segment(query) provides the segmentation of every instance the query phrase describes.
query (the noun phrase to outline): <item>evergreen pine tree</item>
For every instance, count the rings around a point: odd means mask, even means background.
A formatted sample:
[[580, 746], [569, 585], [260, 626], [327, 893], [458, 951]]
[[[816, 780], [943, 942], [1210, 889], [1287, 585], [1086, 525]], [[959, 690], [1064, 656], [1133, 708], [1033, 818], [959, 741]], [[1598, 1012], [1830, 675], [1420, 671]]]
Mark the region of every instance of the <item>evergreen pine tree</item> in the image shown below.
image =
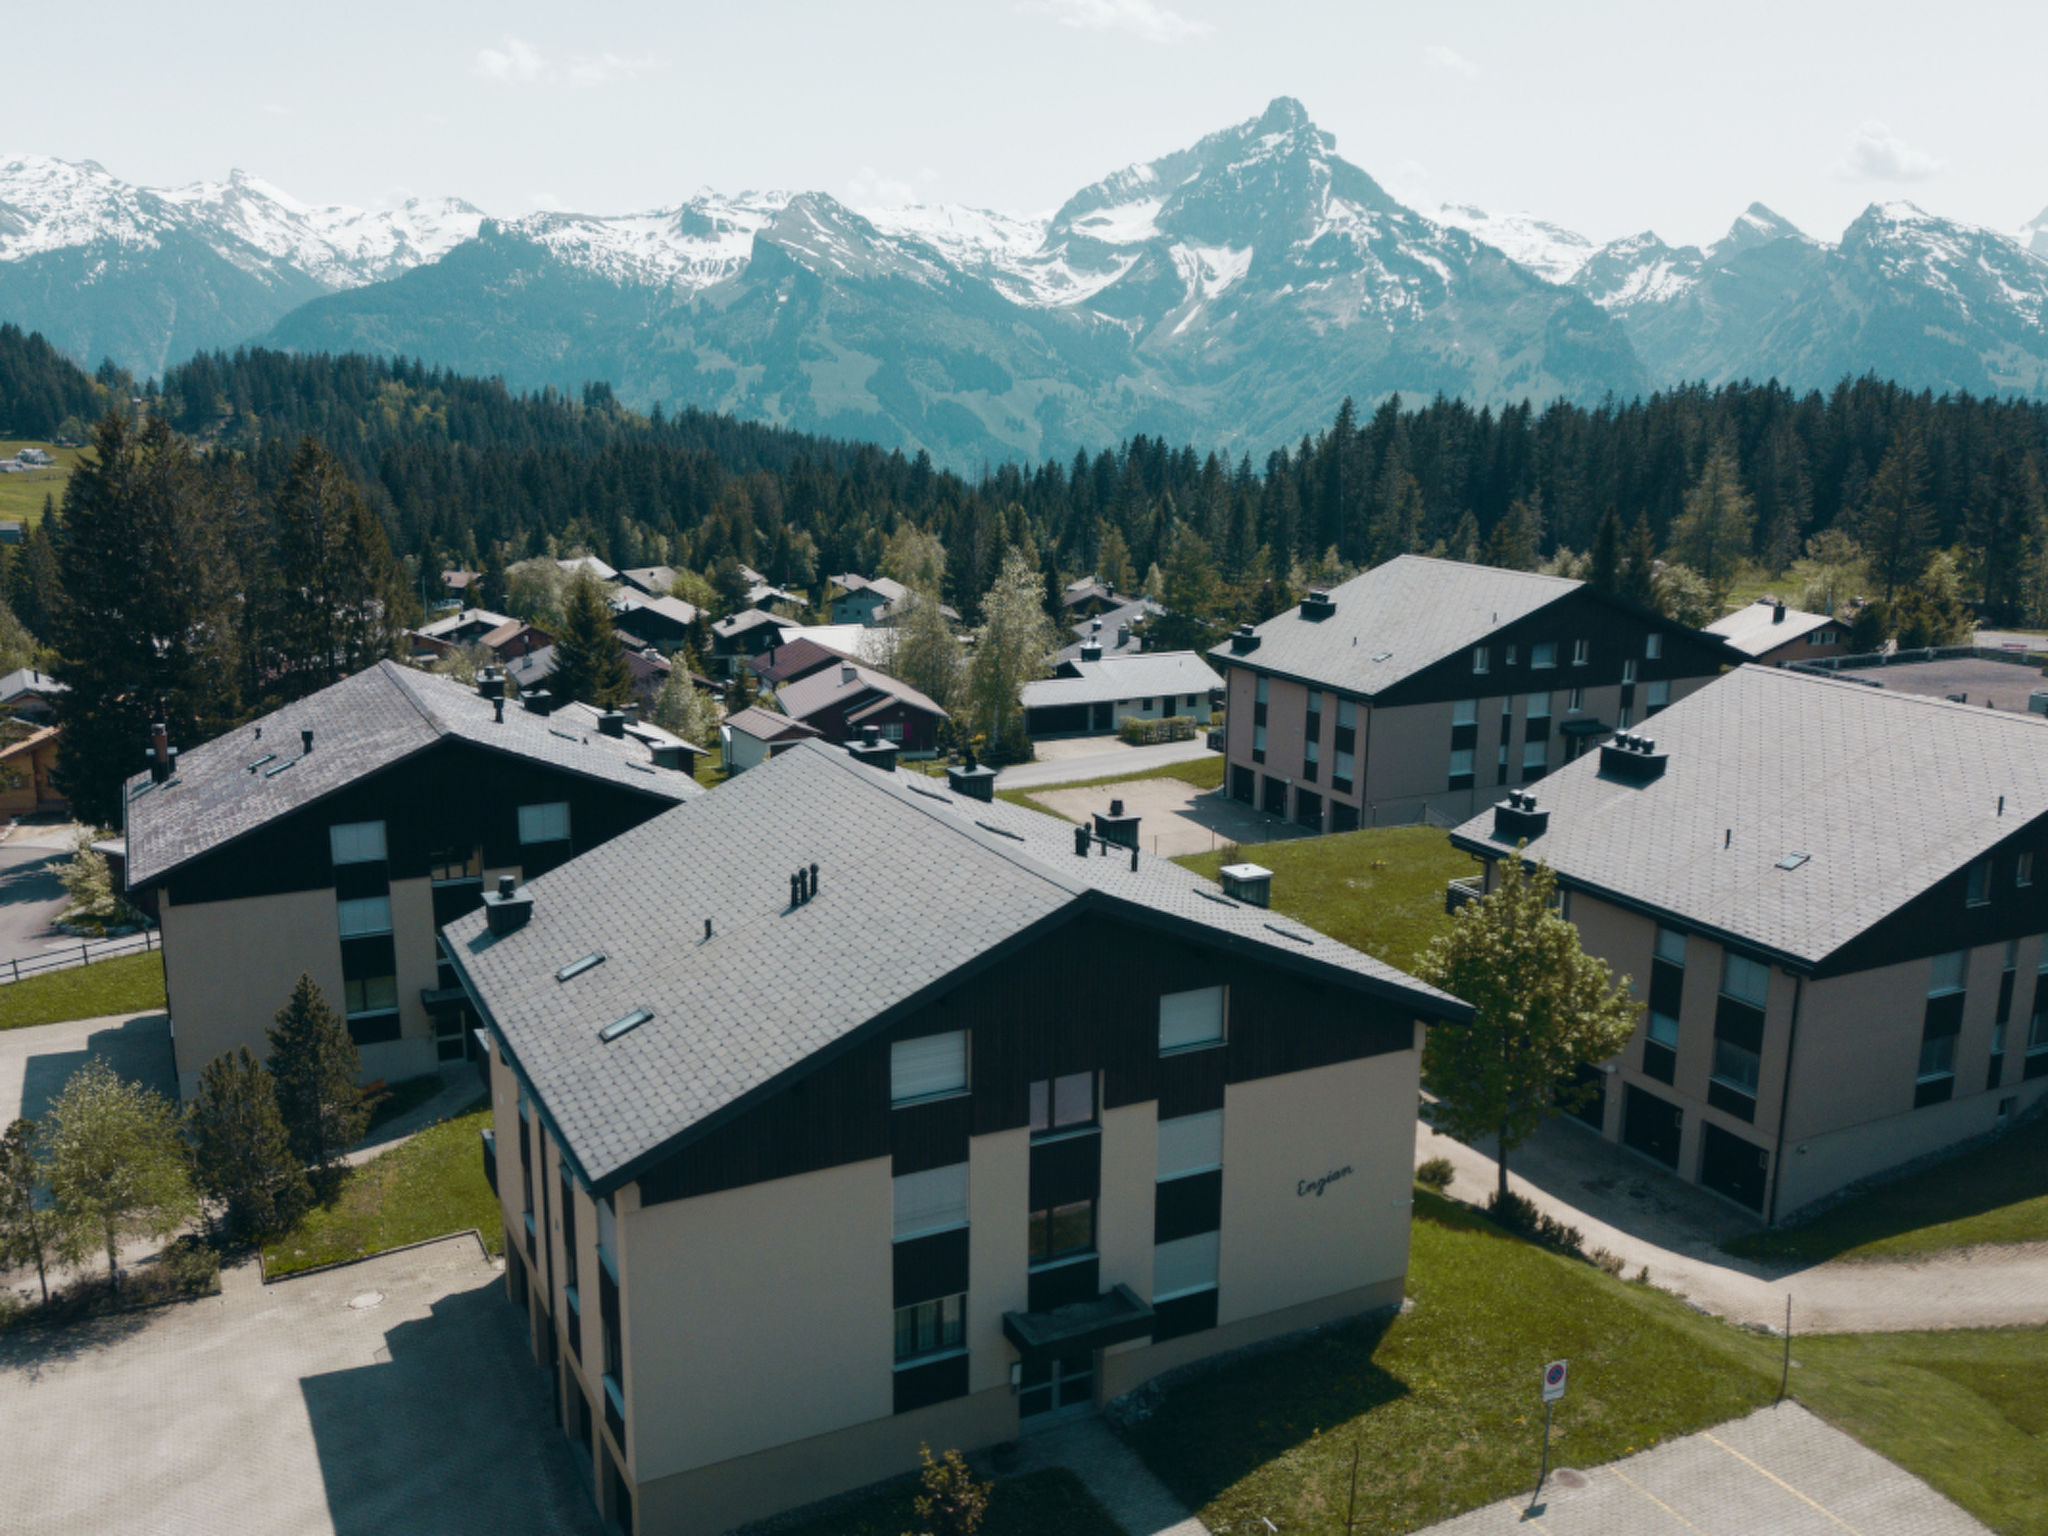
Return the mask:
[[283, 699], [301, 697], [396, 652], [410, 596], [384, 534], [345, 471], [315, 438], [302, 438], [274, 503], [272, 630], [267, 651], [274, 660], [275, 693]]
[[1703, 578], [1717, 603], [1725, 595], [1749, 554], [1754, 525], [1754, 504], [1742, 484], [1734, 449], [1724, 442], [1709, 452], [1698, 479], [1685, 495], [1683, 510], [1671, 527], [1672, 558], [1689, 566]]
[[36, 636], [48, 638], [56, 605], [61, 599], [61, 582], [52, 537], [58, 514], [46, 493], [42, 519], [26, 533], [21, 544], [10, 552], [6, 568], [6, 601], [19, 620]]
[[614, 631], [614, 619], [602, 583], [585, 568], [572, 577], [563, 607], [563, 617], [554, 648], [554, 667], [546, 683], [557, 703], [576, 700], [607, 709], [618, 709], [631, 698], [631, 674]]
[[360, 1070], [359, 1053], [341, 1018], [329, 1006], [310, 975], [301, 975], [291, 998], [266, 1033], [270, 1051], [268, 1062], [278, 1106], [293, 1155], [301, 1166], [326, 1173], [363, 1134], [369, 1114], [356, 1083]]
[[1657, 566], [1656, 547], [1647, 512], [1639, 513], [1622, 551], [1618, 595], [1646, 609], [1655, 609], [1658, 605], [1656, 585]]
[[1887, 605], [1919, 579], [1931, 548], [1933, 529], [1932, 510], [1926, 502], [1927, 461], [1925, 450], [1917, 435], [1909, 432], [1894, 442], [1880, 462], [1859, 503], [1851, 508], [1847, 530], [1863, 548], [1872, 575]]
[[1599, 591], [1614, 594], [1620, 592], [1622, 572], [1622, 530], [1618, 514], [1610, 506], [1599, 523], [1590, 559], [1590, 566], [1587, 577], [1588, 584]]
[[237, 1241], [257, 1241], [290, 1227], [310, 1204], [311, 1189], [286, 1132], [272, 1075], [242, 1047], [235, 1052], [217, 1057], [202, 1070], [197, 1096], [187, 1110], [187, 1126], [193, 1145], [195, 1179], [202, 1193], [224, 1205], [224, 1229]]
[[503, 613], [507, 599], [505, 565], [502, 544], [492, 540], [485, 554], [478, 582], [478, 590], [473, 605], [491, 612]]

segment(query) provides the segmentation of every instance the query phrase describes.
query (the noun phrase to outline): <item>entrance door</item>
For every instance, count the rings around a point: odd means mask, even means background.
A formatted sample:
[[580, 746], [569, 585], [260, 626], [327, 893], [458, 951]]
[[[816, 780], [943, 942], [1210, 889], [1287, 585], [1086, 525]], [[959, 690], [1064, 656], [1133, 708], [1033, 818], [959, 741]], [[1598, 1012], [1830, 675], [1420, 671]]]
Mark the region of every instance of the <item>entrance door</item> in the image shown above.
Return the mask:
[[1319, 833], [1322, 829], [1322, 801], [1318, 793], [1302, 789], [1296, 791], [1296, 820], [1299, 825]]
[[1231, 768], [1231, 798], [1249, 805], [1253, 803], [1255, 791], [1255, 776], [1251, 768], [1239, 765]]
[[1713, 1124], [1703, 1126], [1699, 1180], [1702, 1185], [1726, 1196], [1754, 1211], [1761, 1212], [1764, 1203], [1768, 1155], [1764, 1149]]
[[1094, 1351], [1084, 1351], [1023, 1366], [1020, 1390], [1020, 1417], [1029, 1420], [1042, 1420], [1053, 1415], [1070, 1416], [1092, 1410], [1095, 1374]]
[[1099, 733], [1105, 733], [1114, 729], [1113, 717], [1114, 707], [1110, 702], [1100, 702], [1093, 705], [1093, 730]]
[[1624, 1104], [1623, 1140], [1626, 1145], [1645, 1154], [1675, 1170], [1678, 1164], [1682, 1115], [1679, 1107], [1631, 1084], [1627, 1086]]
[[1285, 817], [1287, 800], [1287, 784], [1285, 780], [1269, 776], [1264, 779], [1263, 792], [1263, 810], [1269, 814]]

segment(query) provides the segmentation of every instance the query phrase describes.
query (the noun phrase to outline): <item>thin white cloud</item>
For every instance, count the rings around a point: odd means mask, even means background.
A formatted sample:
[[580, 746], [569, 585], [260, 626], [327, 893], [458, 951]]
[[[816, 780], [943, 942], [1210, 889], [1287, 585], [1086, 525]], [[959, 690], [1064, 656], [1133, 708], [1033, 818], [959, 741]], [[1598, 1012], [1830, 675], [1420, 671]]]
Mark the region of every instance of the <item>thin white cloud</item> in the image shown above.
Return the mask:
[[485, 47], [477, 52], [472, 71], [483, 78], [506, 84], [529, 84], [539, 82], [552, 77], [552, 69], [547, 60], [536, 48], [519, 38], [507, 36], [500, 48]]
[[864, 166], [846, 183], [847, 201], [853, 207], [897, 207], [917, 201], [915, 189], [909, 182], [884, 176], [869, 166]]
[[1945, 161], [1905, 144], [1883, 122], [1867, 121], [1856, 130], [1845, 157], [1836, 167], [1837, 173], [1849, 179], [1894, 182], [1925, 180], [1945, 168]]
[[1427, 45], [1424, 51], [1430, 62], [1440, 68], [1468, 78], [1476, 77], [1480, 72], [1478, 65], [1454, 49], [1445, 44]]
[[662, 67], [662, 61], [650, 56], [628, 57], [609, 52], [576, 57], [568, 69], [568, 83], [578, 86], [592, 86], [633, 79], [645, 73]]
[[1153, 0], [1027, 0], [1017, 8], [1023, 13], [1047, 16], [1062, 26], [1087, 31], [1119, 31], [1148, 41], [1170, 43], [1203, 37], [1215, 30], [1210, 22], [1185, 16]]

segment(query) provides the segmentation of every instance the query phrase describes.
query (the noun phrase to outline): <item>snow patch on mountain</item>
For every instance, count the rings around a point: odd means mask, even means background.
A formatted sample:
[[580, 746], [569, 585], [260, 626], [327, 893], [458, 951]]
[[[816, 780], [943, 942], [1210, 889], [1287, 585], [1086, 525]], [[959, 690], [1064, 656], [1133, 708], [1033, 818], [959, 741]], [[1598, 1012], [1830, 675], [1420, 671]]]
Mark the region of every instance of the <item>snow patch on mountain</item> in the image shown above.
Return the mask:
[[1584, 235], [1524, 212], [1494, 215], [1472, 205], [1444, 203], [1430, 215], [1435, 222], [1459, 228], [1554, 283], [1567, 283], [1595, 252], [1594, 244]]
[[694, 292], [738, 274], [751, 261], [755, 237], [774, 222], [793, 201], [792, 193], [775, 191], [727, 196], [705, 191], [680, 206], [619, 216], [541, 212], [507, 224], [507, 231], [541, 246], [565, 263], [620, 284]]

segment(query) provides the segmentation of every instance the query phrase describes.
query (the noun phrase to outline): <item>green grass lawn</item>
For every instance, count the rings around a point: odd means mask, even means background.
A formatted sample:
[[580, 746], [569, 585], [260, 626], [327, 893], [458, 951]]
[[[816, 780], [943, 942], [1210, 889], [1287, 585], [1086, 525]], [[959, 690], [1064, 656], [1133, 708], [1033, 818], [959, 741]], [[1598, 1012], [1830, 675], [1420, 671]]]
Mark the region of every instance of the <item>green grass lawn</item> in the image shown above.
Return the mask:
[[1019, 789], [997, 789], [997, 796], [1005, 801], [1055, 815], [1059, 814], [1032, 800], [1032, 796], [1068, 789], [1159, 779], [1177, 779], [1203, 790], [1214, 790], [1222, 786], [1225, 763], [1221, 755], [1175, 763], [1108, 776]]
[[1337, 1327], [1297, 1347], [1234, 1364], [1176, 1387], [1132, 1436], [1141, 1456], [1214, 1531], [1263, 1532], [1267, 1517], [1283, 1532], [1337, 1536], [1344, 1528], [1354, 1446], [1358, 1446], [1358, 1531], [1408, 1532], [1532, 1486], [1541, 1433], [1540, 1369], [1549, 1358], [1571, 1359], [1571, 1392], [1556, 1414], [1552, 1465], [1587, 1467], [1732, 1418], [1772, 1401], [1777, 1385], [1764, 1348], [1654, 1289], [1624, 1284], [1591, 1267], [1504, 1236], [1464, 1209], [1417, 1188], [1409, 1289], [1416, 1306], [1402, 1317]]
[[1411, 968], [1433, 937], [1449, 925], [1443, 902], [1447, 881], [1478, 872], [1470, 857], [1451, 848], [1445, 832], [1425, 826], [1369, 829], [1308, 839], [1265, 843], [1250, 851], [1230, 850], [1186, 856], [1176, 861], [1212, 880], [1223, 863], [1241, 855], [1273, 870], [1272, 909], [1367, 953], [1403, 968]]
[[1997, 1141], [1851, 1199], [1806, 1224], [1740, 1235], [1723, 1244], [1727, 1252], [1746, 1258], [1809, 1261], [1911, 1257], [1971, 1244], [2048, 1241], [2048, 1120], [2038, 1120]]
[[69, 477], [84, 450], [58, 447], [48, 442], [22, 439], [0, 439], [0, 457], [11, 457], [24, 447], [36, 447], [46, 449], [58, 461], [54, 468], [17, 474], [0, 475], [0, 519], [21, 520], [26, 528], [39, 521], [46, 495], [61, 506]]
[[53, 1022], [162, 1009], [166, 1002], [161, 951], [155, 951], [100, 960], [85, 966], [44, 972], [0, 985], [0, 1030]]
[[490, 1109], [484, 1106], [434, 1125], [349, 1173], [332, 1201], [308, 1214], [293, 1231], [264, 1247], [265, 1270], [272, 1276], [351, 1259], [475, 1227], [492, 1253], [502, 1249], [502, 1218], [498, 1201], [483, 1174], [478, 1132], [490, 1126]]
[[439, 1073], [429, 1073], [388, 1084], [372, 1098], [368, 1130], [373, 1131], [426, 1103], [441, 1093], [446, 1085]]
[[[981, 1536], [1124, 1536], [1122, 1531], [1071, 1472], [1059, 1467], [996, 1483]], [[912, 1502], [916, 1489], [907, 1482], [838, 1509], [825, 1516], [781, 1529], [780, 1536], [899, 1536], [918, 1528]], [[945, 1448], [934, 1446], [935, 1456]]]

